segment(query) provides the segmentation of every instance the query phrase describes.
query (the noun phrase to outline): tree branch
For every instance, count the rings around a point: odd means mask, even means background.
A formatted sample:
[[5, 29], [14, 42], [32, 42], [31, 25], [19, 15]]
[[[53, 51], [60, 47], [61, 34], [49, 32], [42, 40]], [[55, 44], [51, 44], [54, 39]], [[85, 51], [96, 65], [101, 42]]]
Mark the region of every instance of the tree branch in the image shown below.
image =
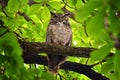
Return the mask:
[[48, 44], [45, 42], [41, 43], [35, 42], [23, 42], [19, 41], [20, 44], [23, 49], [23, 52], [26, 53], [32, 54], [45, 53], [53, 53], [51, 54], [56, 55], [71, 56], [83, 57], [88, 58], [89, 56], [91, 51], [96, 50], [94, 48], [90, 48], [80, 47], [67, 47], [59, 45], [53, 44]]
[[[99, 73], [98, 73], [91, 69], [91, 67], [87, 65], [79, 64], [81, 63], [77, 64], [79, 63], [69, 62], [68, 61], [66, 62], [65, 63], [61, 65], [60, 69], [63, 69], [73, 71], [78, 73], [83, 74], [92, 79], [93, 80], [110, 80], [104, 76], [103, 76]], [[24, 62], [30, 64], [37, 64], [46, 65], [47, 67], [48, 62], [47, 64], [47, 60], [46, 57], [38, 55], [23, 54]]]

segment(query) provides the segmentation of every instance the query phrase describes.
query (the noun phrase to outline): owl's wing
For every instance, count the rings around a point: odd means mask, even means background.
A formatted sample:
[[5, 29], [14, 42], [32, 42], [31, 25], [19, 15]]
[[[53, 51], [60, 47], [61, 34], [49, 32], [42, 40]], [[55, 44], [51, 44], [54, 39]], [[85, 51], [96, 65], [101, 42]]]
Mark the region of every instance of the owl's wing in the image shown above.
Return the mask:
[[52, 40], [53, 32], [52, 28], [55, 28], [53, 26], [49, 25], [47, 29], [46, 36], [46, 42], [48, 43], [52, 43]]

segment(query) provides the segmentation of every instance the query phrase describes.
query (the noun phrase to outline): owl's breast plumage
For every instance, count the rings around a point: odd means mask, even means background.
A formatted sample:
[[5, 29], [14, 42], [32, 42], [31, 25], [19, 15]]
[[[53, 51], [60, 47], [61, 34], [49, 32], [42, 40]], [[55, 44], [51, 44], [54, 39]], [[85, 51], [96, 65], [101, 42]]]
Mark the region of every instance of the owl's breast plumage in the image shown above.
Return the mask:
[[[49, 30], [51, 31], [49, 31], [51, 35], [52, 42], [56, 44], [65, 45], [66, 45], [66, 44], [70, 39], [69, 38], [71, 37], [72, 33], [71, 28], [68, 26], [62, 23], [58, 23], [55, 25], [49, 25]], [[50, 35], [49, 34], [49, 36], [50, 36]]]

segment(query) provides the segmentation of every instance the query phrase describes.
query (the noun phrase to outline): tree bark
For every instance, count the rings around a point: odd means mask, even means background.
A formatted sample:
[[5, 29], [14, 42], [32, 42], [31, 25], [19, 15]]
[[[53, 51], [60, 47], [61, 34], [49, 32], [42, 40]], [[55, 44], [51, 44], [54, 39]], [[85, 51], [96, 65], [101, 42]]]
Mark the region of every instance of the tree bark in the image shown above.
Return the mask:
[[24, 53], [26, 53], [26, 52], [30, 54], [46, 53], [53, 53], [51, 54], [56, 55], [71, 56], [83, 57], [88, 58], [90, 56], [90, 52], [96, 49], [92, 48], [80, 47], [67, 47], [59, 45], [53, 44], [48, 44], [45, 42], [41, 43], [37, 42], [23, 42], [19, 41], [20, 44], [23, 49]]
[[[61, 65], [60, 69], [62, 69], [76, 72], [82, 74], [86, 75], [88, 77], [93, 80], [109, 80], [107, 77], [103, 76], [101, 75], [103, 74], [98, 73], [91, 69], [91, 66], [78, 63], [70, 62], [66, 61], [65, 63]], [[39, 64], [47, 66], [48, 62], [47, 64], [47, 60], [45, 56], [35, 55], [29, 55], [31, 54], [27, 55], [29, 54], [24, 54], [23, 57], [25, 63], [30, 64]]]
[[[41, 52], [43, 53], [44, 51], [44, 53], [47, 52], [45, 53], [49, 52], [51, 53], [52, 51], [53, 55], [57, 55], [55, 54], [59, 55], [72, 56], [87, 57], [89, 57], [90, 53], [90, 52], [94, 50], [93, 48], [89, 48], [77, 47], [79, 48], [73, 47], [66, 47], [58, 45], [52, 44], [43, 43], [29, 42], [25, 42], [19, 41], [20, 44], [23, 50], [23, 58], [25, 63], [30, 64], [37, 64], [46, 65], [47, 67], [48, 62], [47, 64], [47, 60], [45, 56], [41, 56], [37, 54]], [[65, 62], [65, 63], [61, 65], [60, 69], [68, 70], [76, 72], [82, 74], [86, 75], [88, 77], [93, 80], [110, 80], [107, 77], [103, 76], [101, 75], [103, 74], [98, 73], [91, 69], [92, 68], [91, 66], [78, 63], [70, 62]], [[60, 53], [63, 52], [62, 54]]]

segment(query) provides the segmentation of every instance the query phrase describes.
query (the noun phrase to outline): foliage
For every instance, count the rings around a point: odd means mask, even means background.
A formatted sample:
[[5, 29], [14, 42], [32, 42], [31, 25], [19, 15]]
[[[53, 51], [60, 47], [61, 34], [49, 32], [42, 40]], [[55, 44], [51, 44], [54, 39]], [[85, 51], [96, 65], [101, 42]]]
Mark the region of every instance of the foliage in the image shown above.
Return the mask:
[[[93, 51], [89, 60], [87, 64], [91, 65], [94, 64], [98, 63], [104, 60], [106, 61], [102, 63], [94, 66], [94, 70], [99, 72], [99, 73], [103, 74], [112, 80], [119, 80], [120, 76], [120, 48], [117, 46], [120, 46], [120, 28], [119, 30], [120, 24], [120, 5], [119, 7], [120, 1], [118, 0], [34, 0], [35, 2], [32, 3], [33, 0], [9, 0], [6, 6], [3, 6], [3, 4], [4, 0], [1, 0], [0, 3], [0, 35], [0, 80], [51, 80], [60, 79], [60, 77], [54, 78], [56, 77], [51, 76], [51, 74], [47, 73], [45, 66], [40, 65], [36, 68], [35, 69], [33, 65], [29, 70], [29, 65], [25, 64], [24, 63], [22, 57], [22, 51], [18, 42], [17, 41], [17, 36], [14, 34], [16, 33], [20, 35], [20, 37], [32, 42], [43, 42], [45, 41], [46, 27], [48, 26], [51, 16], [51, 12], [62, 13], [63, 13], [62, 7], [63, 9], [64, 5], [68, 11], [74, 13], [74, 18], [69, 18], [73, 33], [73, 46], [89, 47], [98, 48], [98, 50]], [[89, 80], [88, 78], [82, 75], [72, 72], [60, 70], [60, 74], [64, 76], [62, 80], [66, 79], [69, 80]], [[74, 57], [75, 58], [71, 57], [67, 59], [70, 61], [86, 64], [87, 59]], [[108, 57], [107, 57], [111, 51], [115, 55]]]

